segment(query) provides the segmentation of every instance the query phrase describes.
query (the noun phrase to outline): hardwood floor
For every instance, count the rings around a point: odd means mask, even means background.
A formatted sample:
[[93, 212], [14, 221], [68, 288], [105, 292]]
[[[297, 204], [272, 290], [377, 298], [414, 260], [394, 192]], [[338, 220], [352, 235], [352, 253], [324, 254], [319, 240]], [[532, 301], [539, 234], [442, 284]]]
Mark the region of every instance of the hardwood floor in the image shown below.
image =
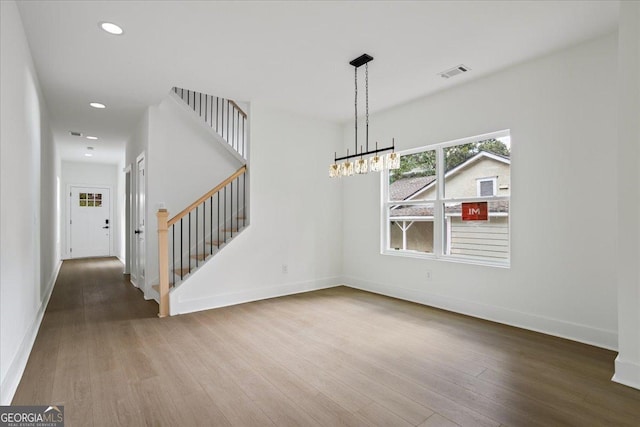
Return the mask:
[[122, 276], [122, 265], [114, 259], [65, 260], [13, 404], [65, 404], [66, 426], [338, 426], [636, 426], [640, 426], [640, 392], [612, 382], [614, 352], [343, 287], [162, 319], [156, 318], [158, 304], [145, 300]]

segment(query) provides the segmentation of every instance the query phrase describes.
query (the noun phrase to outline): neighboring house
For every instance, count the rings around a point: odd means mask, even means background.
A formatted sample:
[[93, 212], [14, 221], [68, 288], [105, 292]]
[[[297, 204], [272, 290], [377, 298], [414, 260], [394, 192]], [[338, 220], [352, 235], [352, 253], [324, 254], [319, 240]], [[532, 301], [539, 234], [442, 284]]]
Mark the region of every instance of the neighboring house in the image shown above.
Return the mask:
[[[508, 258], [508, 249], [509, 205], [508, 201], [489, 201], [489, 221], [462, 221], [460, 203], [445, 203], [445, 229], [443, 235], [444, 253], [474, 256], [492, 257], [498, 259]], [[480, 197], [510, 196], [510, 158], [482, 151], [445, 173], [445, 199], [472, 199]], [[435, 204], [426, 204], [418, 206], [404, 206], [400, 204], [390, 212], [390, 249], [433, 253], [434, 231], [434, 214]], [[436, 200], [437, 181], [435, 176], [405, 178], [397, 180], [389, 186], [391, 200], [401, 201]]]

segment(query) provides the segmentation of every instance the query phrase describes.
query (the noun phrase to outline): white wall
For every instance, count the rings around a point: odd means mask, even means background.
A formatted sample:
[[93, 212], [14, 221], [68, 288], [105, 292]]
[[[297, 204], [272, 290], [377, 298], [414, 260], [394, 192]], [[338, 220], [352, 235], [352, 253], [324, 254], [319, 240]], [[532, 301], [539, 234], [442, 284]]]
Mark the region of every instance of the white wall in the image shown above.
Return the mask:
[[74, 185], [87, 186], [110, 187], [112, 229], [110, 236], [110, 255], [121, 257], [119, 238], [118, 239], [120, 226], [118, 212], [124, 208], [118, 199], [119, 189], [118, 190], [119, 181], [118, 176], [121, 170], [118, 165], [87, 162], [79, 162], [63, 161], [61, 168], [62, 173], [61, 204], [64, 215], [61, 228], [63, 245], [62, 246], [63, 259], [73, 258], [69, 252], [68, 230], [69, 224], [69, 186]]
[[[399, 150], [432, 144], [509, 128], [512, 137], [511, 264], [510, 269], [380, 255], [380, 178], [375, 174], [344, 179], [344, 226], [343, 241], [345, 281], [350, 285], [377, 292], [598, 345], [607, 348], [617, 348], [616, 253], [616, 203], [604, 195], [615, 196], [616, 144], [617, 133], [615, 67], [617, 60], [617, 39], [611, 35], [514, 67], [373, 116], [370, 121], [371, 139], [386, 145], [394, 137]], [[353, 139], [351, 125], [344, 125], [345, 145], [350, 147]], [[427, 281], [427, 271], [431, 271], [432, 279]]]
[[[342, 264], [341, 183], [328, 178], [328, 165], [341, 143], [341, 131], [339, 126], [306, 118], [272, 109], [259, 104], [252, 104], [249, 115], [251, 144], [250, 185], [251, 225], [226, 246], [222, 251], [200, 269], [183, 285], [172, 291], [170, 299], [171, 314], [176, 314], [216, 307], [336, 285], [340, 283]], [[287, 265], [288, 273], [283, 273], [283, 265]]]
[[640, 2], [621, 2], [618, 51], [619, 117], [617, 184], [618, 210], [618, 274], [617, 278], [618, 290], [619, 352], [613, 380], [640, 389], [640, 262], [640, 223], [640, 83]]
[[34, 341], [60, 265], [57, 248], [55, 187], [56, 177], [59, 173], [59, 164], [48, 122], [45, 102], [42, 96], [18, 10], [14, 1], [1, 1], [0, 6], [0, 89], [1, 95], [0, 116], [0, 225], [0, 405], [9, 405], [22, 374]]

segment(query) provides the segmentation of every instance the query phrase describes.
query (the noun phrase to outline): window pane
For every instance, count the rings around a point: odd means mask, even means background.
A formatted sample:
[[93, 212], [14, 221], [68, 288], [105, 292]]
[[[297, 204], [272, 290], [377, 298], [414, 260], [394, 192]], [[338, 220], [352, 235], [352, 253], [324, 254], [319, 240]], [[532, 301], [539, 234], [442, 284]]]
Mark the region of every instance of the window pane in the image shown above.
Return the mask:
[[401, 156], [399, 169], [389, 171], [389, 200], [435, 200], [436, 190], [435, 180], [436, 176], [436, 157], [434, 149], [422, 152]]
[[[476, 142], [444, 148], [445, 174], [444, 198], [462, 198], [477, 197], [480, 193], [484, 193], [482, 185], [492, 186], [491, 182], [495, 179], [497, 188], [488, 195], [509, 196], [510, 192], [510, 148], [503, 142], [496, 139], [490, 139]], [[480, 182], [480, 189], [477, 187]]]
[[461, 203], [444, 203], [445, 214], [444, 231], [444, 254], [447, 255], [477, 258], [489, 261], [505, 261], [509, 259], [509, 201], [494, 201], [488, 202], [489, 214], [489, 221], [463, 221], [461, 215]]
[[481, 180], [479, 184], [480, 186], [480, 192], [479, 196], [483, 197], [487, 197], [494, 196], [494, 181], [492, 180]]
[[425, 253], [433, 253], [433, 214], [434, 206], [432, 202], [424, 205], [400, 205], [390, 208], [389, 213], [389, 236], [390, 234], [389, 248], [397, 250], [414, 251]]

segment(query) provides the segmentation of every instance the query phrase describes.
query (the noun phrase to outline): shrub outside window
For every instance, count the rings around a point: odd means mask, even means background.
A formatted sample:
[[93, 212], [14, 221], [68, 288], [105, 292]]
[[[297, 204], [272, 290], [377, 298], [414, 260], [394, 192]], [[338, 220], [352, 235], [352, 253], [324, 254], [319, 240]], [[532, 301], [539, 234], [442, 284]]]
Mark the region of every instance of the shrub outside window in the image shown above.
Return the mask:
[[[509, 210], [510, 197], [511, 144], [509, 130], [493, 133], [401, 152], [401, 169], [388, 171], [383, 174], [383, 212], [382, 253], [387, 254], [503, 266], [509, 266], [510, 254]], [[471, 209], [480, 215], [464, 215]]]

